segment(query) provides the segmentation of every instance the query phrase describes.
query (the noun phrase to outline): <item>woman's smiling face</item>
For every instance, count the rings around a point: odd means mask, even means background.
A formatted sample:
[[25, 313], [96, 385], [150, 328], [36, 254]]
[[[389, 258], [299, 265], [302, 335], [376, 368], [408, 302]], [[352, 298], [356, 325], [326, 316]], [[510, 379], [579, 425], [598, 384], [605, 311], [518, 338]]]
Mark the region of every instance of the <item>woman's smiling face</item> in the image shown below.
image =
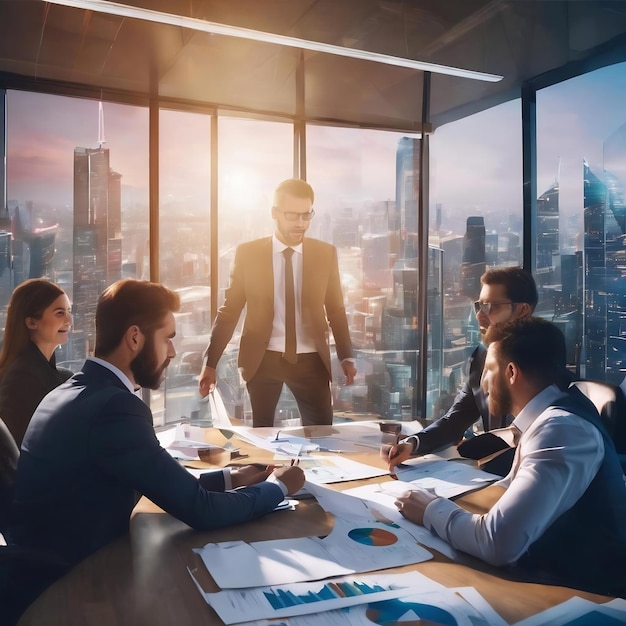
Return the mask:
[[53, 348], [67, 342], [72, 323], [71, 306], [69, 299], [66, 294], [62, 294], [49, 306], [46, 308], [40, 318], [27, 317], [25, 321], [26, 325], [30, 332], [31, 339], [39, 348], [53, 346]]

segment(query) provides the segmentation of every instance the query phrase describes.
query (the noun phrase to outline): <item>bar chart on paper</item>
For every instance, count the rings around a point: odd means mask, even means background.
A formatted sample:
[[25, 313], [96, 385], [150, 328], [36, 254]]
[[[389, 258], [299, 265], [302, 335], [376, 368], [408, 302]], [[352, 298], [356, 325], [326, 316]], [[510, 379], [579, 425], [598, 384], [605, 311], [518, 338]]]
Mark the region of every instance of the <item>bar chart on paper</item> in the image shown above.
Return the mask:
[[278, 587], [263, 592], [267, 600], [274, 609], [280, 609], [295, 606], [304, 603], [309, 603], [348, 597], [352, 597], [386, 591], [381, 585], [369, 585], [356, 579], [342, 581], [325, 583], [318, 591], [309, 591], [303, 594], [298, 595], [289, 590]]
[[207, 603], [211, 605], [225, 623], [230, 624], [261, 619], [277, 619], [289, 617], [289, 623], [297, 616], [308, 616], [315, 618], [335, 609], [346, 609], [360, 604], [374, 606], [370, 603], [406, 596], [413, 589], [420, 588], [431, 593], [435, 593], [446, 590], [440, 584], [417, 572], [408, 572], [403, 574], [377, 575], [358, 577], [344, 577], [323, 581], [260, 587], [235, 590], [225, 590], [215, 593], [207, 593], [203, 591], [190, 570], [191, 576]]

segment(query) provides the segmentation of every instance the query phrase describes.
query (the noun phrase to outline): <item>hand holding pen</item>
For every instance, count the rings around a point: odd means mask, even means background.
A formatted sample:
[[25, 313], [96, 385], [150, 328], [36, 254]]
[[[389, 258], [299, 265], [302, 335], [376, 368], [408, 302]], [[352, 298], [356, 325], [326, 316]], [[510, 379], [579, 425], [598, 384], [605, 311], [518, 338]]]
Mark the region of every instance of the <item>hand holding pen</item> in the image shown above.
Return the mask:
[[381, 446], [380, 453], [381, 458], [388, 462], [390, 474], [395, 475], [395, 470], [396, 466], [402, 463], [410, 457], [413, 450], [413, 446], [411, 442], [399, 442], [399, 441], [394, 444], [384, 444]]
[[281, 481], [286, 488], [288, 495], [292, 495], [301, 489], [304, 485], [305, 479], [305, 475], [302, 469], [298, 465], [290, 466], [277, 467], [272, 473], [277, 479]]
[[296, 452], [296, 456], [291, 459], [290, 466], [298, 465], [299, 463], [300, 457], [304, 447], [305, 446], [301, 445], [300, 446], [297, 453]]

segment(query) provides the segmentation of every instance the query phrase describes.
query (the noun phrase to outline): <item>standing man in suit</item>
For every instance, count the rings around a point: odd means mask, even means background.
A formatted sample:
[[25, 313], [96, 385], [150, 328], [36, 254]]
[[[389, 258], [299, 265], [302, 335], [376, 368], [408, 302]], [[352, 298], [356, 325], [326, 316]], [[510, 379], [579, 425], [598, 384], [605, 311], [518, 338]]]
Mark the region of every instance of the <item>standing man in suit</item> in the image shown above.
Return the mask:
[[314, 191], [304, 180], [289, 179], [279, 184], [274, 194], [272, 216], [276, 223], [275, 235], [242, 244], [237, 249], [223, 306], [219, 310], [212, 329], [199, 382], [199, 391], [204, 397], [215, 387], [217, 364], [237, 325], [243, 308], [247, 307], [240, 344], [238, 363], [250, 397], [254, 427], [273, 425], [275, 410], [284, 383], [291, 390], [297, 402], [303, 425], [331, 424], [333, 419], [330, 383], [332, 377], [329, 344], [329, 325], [333, 333], [337, 353], [348, 385], [353, 383], [356, 372], [340, 280], [336, 247], [321, 241], [304, 237], [313, 217]]
[[[482, 342], [473, 352], [468, 362], [468, 379], [457, 395], [452, 406], [446, 414], [424, 429], [418, 435], [409, 437], [396, 445], [381, 447], [381, 456], [389, 461], [390, 471], [412, 455], [424, 455], [443, 447], [455, 444], [461, 441], [466, 430], [472, 426], [477, 420], [481, 419], [485, 432], [508, 425], [504, 417], [490, 415], [487, 398], [481, 386], [481, 381], [487, 349]], [[481, 288], [479, 299], [473, 304], [482, 337], [492, 324], [530, 316], [535, 309], [538, 299], [537, 289], [532, 275], [520, 267], [508, 267], [488, 270], [481, 277]]]
[[196, 479], [163, 449], [155, 436], [151, 411], [135, 392], [141, 387], [157, 390], [163, 379], [165, 370], [175, 353], [172, 341], [176, 333], [174, 313], [181, 307], [178, 294], [159, 284], [125, 278], [103, 291], [96, 309], [96, 356], [87, 358], [82, 370], [45, 397], [35, 412], [26, 433], [17, 469], [10, 536], [17, 545], [45, 551], [65, 561], [69, 567], [128, 531], [130, 515], [141, 493], [174, 516], [196, 529], [205, 530], [245, 522], [271, 512], [284, 497], [300, 489], [304, 482], [304, 474], [298, 466], [275, 468], [271, 465], [263, 471], [251, 466], [209, 472]]

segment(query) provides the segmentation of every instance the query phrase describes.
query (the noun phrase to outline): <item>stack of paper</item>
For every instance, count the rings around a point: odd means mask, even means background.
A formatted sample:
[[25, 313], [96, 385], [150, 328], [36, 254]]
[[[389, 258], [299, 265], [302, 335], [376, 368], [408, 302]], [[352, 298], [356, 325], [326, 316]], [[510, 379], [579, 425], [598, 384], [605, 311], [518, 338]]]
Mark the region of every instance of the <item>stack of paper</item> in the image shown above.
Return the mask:
[[432, 554], [417, 544], [412, 536], [397, 525], [378, 522], [351, 523], [337, 517], [332, 532], [324, 538], [310, 537], [264, 541], [249, 543], [241, 541], [210, 543], [196, 550], [217, 584], [223, 589], [254, 587], [317, 580], [332, 576], [352, 574], [418, 563], [432, 558]]
[[282, 626], [370, 626], [374, 624], [421, 623], [463, 626], [508, 626], [474, 588], [448, 589], [418, 572], [395, 574], [336, 578], [317, 583], [307, 582], [212, 593], [204, 592], [190, 570], [192, 577], [200, 593], [227, 625], [244, 622], [249, 625]]
[[513, 626], [615, 626], [626, 624], [626, 599], [617, 599], [600, 604], [578, 597], [574, 597], [569, 600], [524, 620], [518, 622]]

